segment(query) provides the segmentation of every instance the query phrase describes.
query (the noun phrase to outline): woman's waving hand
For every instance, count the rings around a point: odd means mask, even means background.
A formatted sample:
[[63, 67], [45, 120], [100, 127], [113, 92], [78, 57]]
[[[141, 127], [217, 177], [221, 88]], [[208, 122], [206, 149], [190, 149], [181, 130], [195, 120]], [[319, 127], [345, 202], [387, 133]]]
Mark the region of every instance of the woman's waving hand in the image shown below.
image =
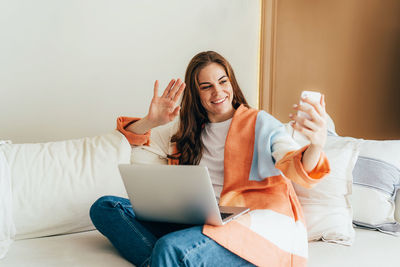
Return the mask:
[[151, 129], [155, 127], [163, 125], [172, 121], [179, 113], [180, 107], [177, 103], [186, 85], [180, 78], [176, 80], [172, 79], [166, 88], [161, 96], [158, 95], [159, 83], [158, 79], [155, 81], [154, 88], [154, 94], [150, 104], [149, 110], [147, 115], [142, 119], [134, 123], [127, 127], [127, 131], [128, 130], [137, 134], [143, 134], [147, 132]]

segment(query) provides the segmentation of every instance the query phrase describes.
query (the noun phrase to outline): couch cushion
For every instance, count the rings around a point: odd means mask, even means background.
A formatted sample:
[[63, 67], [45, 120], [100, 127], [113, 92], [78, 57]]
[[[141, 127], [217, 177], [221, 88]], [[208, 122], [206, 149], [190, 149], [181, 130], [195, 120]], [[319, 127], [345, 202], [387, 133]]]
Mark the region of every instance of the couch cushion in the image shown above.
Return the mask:
[[33, 267], [51, 267], [55, 266], [60, 267], [80, 266], [91, 267], [127, 267], [133, 265], [122, 258], [116, 250], [106, 238], [97, 231], [86, 232], [48, 237], [22, 240], [15, 241], [11, 246], [7, 255], [0, 263], [2, 267], [28, 266]]
[[309, 258], [308, 267], [350, 267], [361, 266], [365, 267], [388, 266], [399, 266], [399, 259], [398, 255], [400, 246], [400, 238], [390, 235], [383, 234], [377, 231], [373, 231], [361, 229], [356, 229], [356, 236], [355, 241], [352, 246], [344, 246], [332, 243], [314, 242], [309, 242]]
[[9, 165], [1, 148], [5, 142], [0, 140], [0, 260], [6, 255], [9, 246], [14, 238], [15, 234], [15, 226], [13, 218], [12, 207], [12, 201], [11, 178]]
[[395, 201], [397, 190], [400, 186], [400, 140], [383, 141], [367, 140], [362, 140], [360, 151], [360, 155], [355, 166], [353, 173], [353, 204], [354, 213], [353, 220], [356, 225], [362, 227], [366, 227], [389, 233], [400, 233], [400, 223], [396, 221], [399, 211], [395, 212]]
[[16, 239], [37, 237], [94, 229], [89, 217], [89, 210], [92, 203], [101, 196], [111, 194], [125, 197], [126, 193], [118, 169], [118, 163], [130, 163], [131, 147], [122, 134], [115, 130], [108, 134], [87, 138], [55, 142], [28, 144], [6, 144], [1, 147], [11, 169], [13, 208], [14, 220], [17, 232]]

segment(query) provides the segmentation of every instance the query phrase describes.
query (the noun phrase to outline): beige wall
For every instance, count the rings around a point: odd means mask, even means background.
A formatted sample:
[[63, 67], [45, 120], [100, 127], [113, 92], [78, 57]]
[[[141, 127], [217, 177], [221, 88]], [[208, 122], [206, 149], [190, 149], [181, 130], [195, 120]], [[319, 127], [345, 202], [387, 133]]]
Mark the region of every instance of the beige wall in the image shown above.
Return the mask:
[[125, 1], [95, 0], [73, 0], [63, 1], [45, 0], [25, 1], [0, 1], [0, 139], [11, 140], [15, 143], [55, 141], [107, 133], [114, 129], [117, 116], [145, 116], [152, 97], [154, 80], [160, 80], [160, 94], [171, 78], [183, 78], [187, 65], [192, 57], [200, 51], [216, 50], [229, 60], [251, 106], [258, 106], [258, 81], [260, 5], [258, 1], [240, 0], [169, 0]]
[[326, 95], [328, 113], [334, 118], [338, 134], [371, 139], [400, 139], [400, 0], [265, 0], [264, 5], [264, 14], [271, 13], [264, 18], [265, 31], [264, 40], [268, 45], [264, 44], [262, 55], [264, 61], [263, 90], [261, 106], [283, 121], [287, 121], [292, 104], [296, 102], [302, 90], [318, 90]]

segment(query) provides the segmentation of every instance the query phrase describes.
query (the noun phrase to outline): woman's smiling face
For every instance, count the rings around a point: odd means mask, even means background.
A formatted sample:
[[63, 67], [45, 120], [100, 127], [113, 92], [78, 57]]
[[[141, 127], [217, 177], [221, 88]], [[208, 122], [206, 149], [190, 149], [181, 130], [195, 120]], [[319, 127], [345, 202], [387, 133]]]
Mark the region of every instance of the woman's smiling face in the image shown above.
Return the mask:
[[210, 122], [221, 122], [232, 118], [235, 110], [232, 105], [233, 95], [233, 91], [232, 86], [224, 68], [224, 67], [217, 63], [211, 63], [200, 70], [197, 78], [199, 86], [199, 94], [201, 102], [207, 113]]

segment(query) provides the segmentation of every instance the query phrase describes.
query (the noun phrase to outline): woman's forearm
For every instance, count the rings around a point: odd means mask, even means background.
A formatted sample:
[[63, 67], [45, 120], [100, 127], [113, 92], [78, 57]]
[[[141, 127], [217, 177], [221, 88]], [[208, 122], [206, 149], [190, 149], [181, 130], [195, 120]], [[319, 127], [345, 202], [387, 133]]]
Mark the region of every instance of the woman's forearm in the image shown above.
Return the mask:
[[311, 144], [306, 150], [307, 151], [304, 151], [302, 159], [303, 167], [306, 172], [309, 173], [315, 168], [320, 158], [322, 150], [322, 147], [320, 146]]
[[125, 129], [136, 134], [144, 134], [148, 132], [150, 130], [156, 126], [146, 117], [143, 118], [133, 123], [127, 127]]

